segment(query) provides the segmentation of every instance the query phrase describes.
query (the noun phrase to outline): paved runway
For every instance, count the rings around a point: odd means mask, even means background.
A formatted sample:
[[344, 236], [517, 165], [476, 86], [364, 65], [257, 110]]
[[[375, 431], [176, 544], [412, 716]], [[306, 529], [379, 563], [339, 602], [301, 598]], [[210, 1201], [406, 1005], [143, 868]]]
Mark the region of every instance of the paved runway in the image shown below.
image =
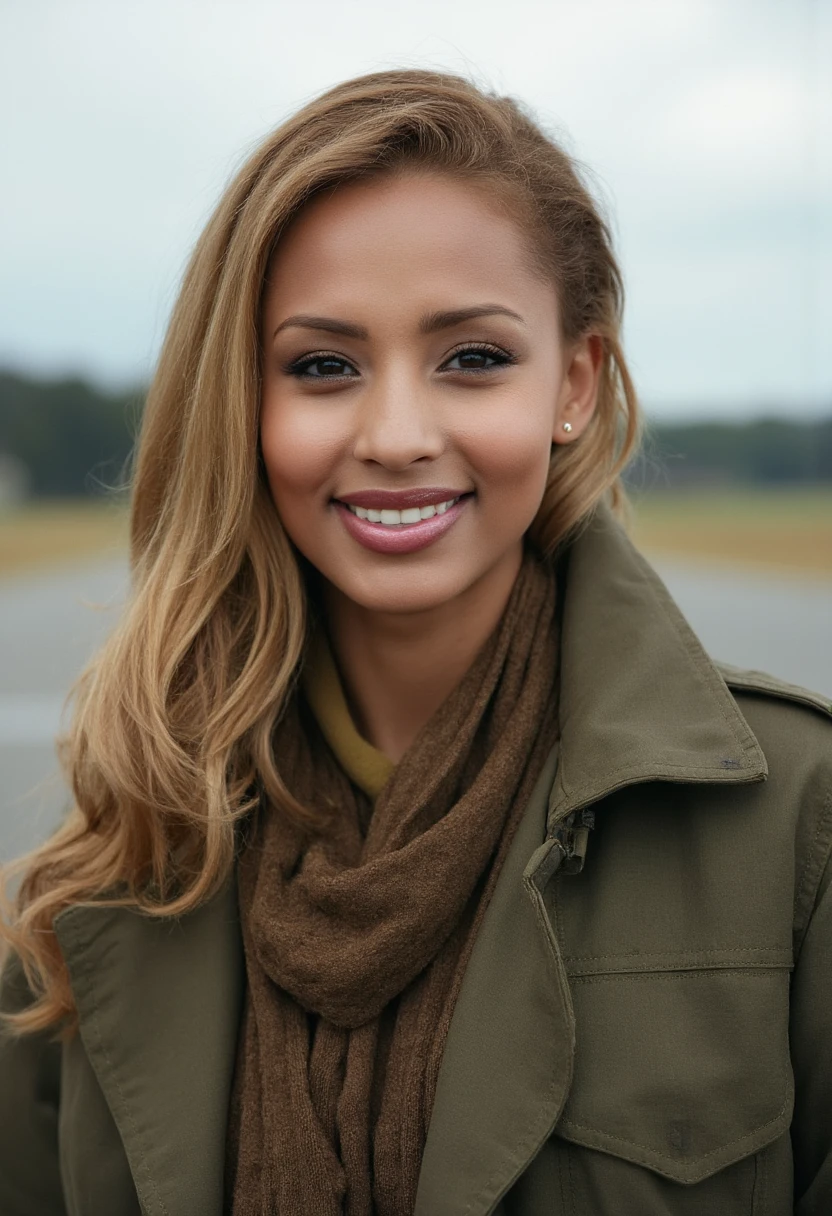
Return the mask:
[[[64, 696], [86, 659], [114, 623], [127, 586], [126, 567], [111, 560], [0, 581], [0, 861], [7, 861], [42, 839], [55, 824], [67, 799], [52, 748]], [[740, 574], [724, 569], [659, 562], [655, 564], [712, 656], [740, 665], [762, 669], [832, 695], [832, 582], [799, 581], [780, 576]]]

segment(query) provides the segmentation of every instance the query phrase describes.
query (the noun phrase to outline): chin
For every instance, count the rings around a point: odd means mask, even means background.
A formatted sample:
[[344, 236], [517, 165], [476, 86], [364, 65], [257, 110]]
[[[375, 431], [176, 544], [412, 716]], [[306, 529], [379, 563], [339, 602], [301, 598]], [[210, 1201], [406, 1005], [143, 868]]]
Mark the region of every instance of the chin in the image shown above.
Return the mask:
[[464, 593], [471, 581], [456, 576], [451, 578], [431, 577], [430, 571], [412, 572], [408, 576], [399, 571], [390, 571], [381, 576], [359, 580], [350, 579], [339, 582], [332, 580], [334, 585], [342, 595], [369, 611], [402, 615], [430, 611], [438, 608]]

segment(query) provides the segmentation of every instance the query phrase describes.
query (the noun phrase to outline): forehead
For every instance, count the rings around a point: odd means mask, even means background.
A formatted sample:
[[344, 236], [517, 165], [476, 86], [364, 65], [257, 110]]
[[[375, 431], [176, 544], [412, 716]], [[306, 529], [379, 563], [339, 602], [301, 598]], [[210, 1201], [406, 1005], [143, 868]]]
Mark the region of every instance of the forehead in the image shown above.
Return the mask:
[[271, 261], [266, 290], [268, 311], [307, 309], [311, 298], [332, 301], [332, 306], [350, 307], [372, 299], [433, 305], [439, 300], [470, 303], [497, 299], [516, 310], [553, 306], [554, 287], [533, 270], [528, 237], [519, 220], [488, 195], [486, 186], [439, 174], [411, 173], [350, 183], [314, 199], [297, 215], [280, 238]]

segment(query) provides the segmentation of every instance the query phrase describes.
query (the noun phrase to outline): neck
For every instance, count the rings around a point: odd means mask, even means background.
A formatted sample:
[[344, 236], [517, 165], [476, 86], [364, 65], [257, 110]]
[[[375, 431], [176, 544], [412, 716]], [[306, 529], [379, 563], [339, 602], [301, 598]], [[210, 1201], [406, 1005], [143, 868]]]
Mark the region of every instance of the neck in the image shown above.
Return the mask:
[[518, 546], [473, 584], [451, 600], [417, 613], [372, 611], [351, 600], [330, 583], [323, 585], [323, 601], [332, 649], [357, 728], [365, 739], [397, 763], [429, 720], [461, 680], [500, 620], [522, 563], [522, 546]]

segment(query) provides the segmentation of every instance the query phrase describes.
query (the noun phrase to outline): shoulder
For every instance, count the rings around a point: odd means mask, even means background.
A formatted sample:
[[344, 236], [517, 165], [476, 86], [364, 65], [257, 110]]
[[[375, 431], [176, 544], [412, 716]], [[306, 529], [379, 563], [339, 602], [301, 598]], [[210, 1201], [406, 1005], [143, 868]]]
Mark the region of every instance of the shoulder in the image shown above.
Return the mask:
[[758, 798], [767, 802], [772, 819], [788, 824], [793, 835], [795, 898], [795, 929], [799, 941], [809, 920], [832, 855], [832, 701], [829, 697], [756, 670], [747, 670], [720, 663], [716, 665], [763, 750], [768, 767], [768, 779], [758, 790]]
[[829, 696], [791, 683], [764, 672], [741, 668], [725, 663], [715, 663], [716, 667], [732, 694], [741, 712], [759, 741], [771, 769], [773, 764], [791, 764], [808, 773], [820, 767], [820, 777], [824, 773], [832, 781], [832, 700]]
[[746, 669], [722, 662], [716, 662], [715, 665], [728, 686], [736, 693], [767, 698], [779, 704], [796, 705], [818, 712], [828, 723], [832, 723], [832, 698], [826, 695], [786, 681], [768, 673], [750, 669]]

